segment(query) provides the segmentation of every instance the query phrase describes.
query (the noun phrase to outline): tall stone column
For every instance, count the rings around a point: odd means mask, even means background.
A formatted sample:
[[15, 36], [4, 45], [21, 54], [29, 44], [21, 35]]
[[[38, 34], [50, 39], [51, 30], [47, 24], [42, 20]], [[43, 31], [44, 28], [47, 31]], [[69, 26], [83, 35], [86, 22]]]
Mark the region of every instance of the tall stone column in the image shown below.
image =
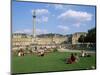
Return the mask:
[[36, 13], [34, 9], [33, 14], [33, 36], [35, 39], [36, 35], [36, 27], [35, 29], [36, 21]]
[[33, 41], [31, 42], [35, 43], [36, 41], [36, 11], [34, 10], [32, 11], [33, 21]]

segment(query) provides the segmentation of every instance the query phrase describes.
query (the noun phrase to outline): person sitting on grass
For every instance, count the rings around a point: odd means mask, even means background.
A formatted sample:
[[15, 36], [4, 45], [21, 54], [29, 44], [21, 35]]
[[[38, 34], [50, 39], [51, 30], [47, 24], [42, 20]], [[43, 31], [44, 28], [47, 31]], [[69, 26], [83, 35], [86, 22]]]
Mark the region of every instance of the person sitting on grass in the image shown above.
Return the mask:
[[38, 55], [40, 56], [44, 56], [44, 52], [43, 48], [40, 48], [39, 52], [38, 50]]
[[85, 51], [83, 49], [81, 52], [81, 57], [85, 57]]
[[18, 54], [18, 56], [21, 56], [21, 53], [19, 49]]
[[75, 53], [75, 58], [76, 58], [75, 62], [78, 62], [79, 60], [79, 55], [78, 57], [77, 53]]
[[20, 49], [18, 52], [18, 56], [24, 56], [24, 52], [23, 49]]
[[45, 50], [41, 51], [41, 56], [44, 56], [44, 51]]
[[73, 63], [75, 62], [76, 58], [73, 53], [71, 55], [71, 59]]
[[69, 58], [68, 58], [66, 63], [68, 64], [72, 64], [72, 60]]
[[75, 63], [76, 58], [73, 53], [72, 53], [70, 57], [69, 59], [68, 57], [67, 64], [69, 64]]

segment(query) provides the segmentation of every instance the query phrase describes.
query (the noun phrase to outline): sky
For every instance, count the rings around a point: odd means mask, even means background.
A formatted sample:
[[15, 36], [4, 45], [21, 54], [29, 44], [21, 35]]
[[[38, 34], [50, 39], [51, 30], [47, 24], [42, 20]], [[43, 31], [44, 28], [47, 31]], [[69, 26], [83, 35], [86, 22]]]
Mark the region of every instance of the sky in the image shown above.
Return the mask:
[[40, 34], [55, 33], [66, 35], [67, 34], [72, 34], [76, 32], [88, 32], [88, 30], [96, 26], [96, 14], [95, 16], [96, 12], [96, 8], [95, 6], [79, 5], [63, 4], [56, 4], [46, 3], [30, 2], [19, 2], [13, 1], [12, 4], [12, 32], [15, 33], [23, 33], [32, 34], [33, 23], [32, 12], [34, 9], [36, 12], [36, 34]]

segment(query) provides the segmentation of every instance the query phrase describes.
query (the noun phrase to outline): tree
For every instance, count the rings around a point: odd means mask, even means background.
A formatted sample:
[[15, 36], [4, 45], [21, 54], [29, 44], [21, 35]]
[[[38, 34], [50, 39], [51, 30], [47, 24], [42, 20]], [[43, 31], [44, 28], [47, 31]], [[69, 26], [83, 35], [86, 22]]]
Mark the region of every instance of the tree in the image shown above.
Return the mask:
[[81, 35], [78, 40], [78, 42], [84, 43], [85, 41], [85, 36], [83, 35]]
[[97, 27], [93, 28], [89, 30], [88, 29], [88, 33], [86, 37], [85, 38], [85, 42], [96, 43], [96, 28]]

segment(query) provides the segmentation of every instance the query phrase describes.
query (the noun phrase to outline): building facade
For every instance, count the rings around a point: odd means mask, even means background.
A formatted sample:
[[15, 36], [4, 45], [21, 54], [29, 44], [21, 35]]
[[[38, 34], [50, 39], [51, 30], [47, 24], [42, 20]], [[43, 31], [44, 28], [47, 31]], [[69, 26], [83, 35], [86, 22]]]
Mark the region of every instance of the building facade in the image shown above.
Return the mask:
[[16, 50], [22, 48], [27, 48], [25, 47], [29, 46], [33, 44], [44, 45], [58, 44], [60, 44], [65, 41], [69, 39], [65, 36], [53, 36], [39, 37], [38, 36], [35, 38], [35, 43], [34, 40], [33, 42], [34, 38], [32, 38], [32, 36], [27, 34], [19, 33], [14, 33], [12, 36], [12, 50]]
[[78, 40], [81, 35], [87, 36], [85, 35], [88, 33], [84, 32], [76, 32], [78, 33], [74, 33], [72, 36], [72, 44], [78, 44], [79, 43]]
[[32, 43], [32, 37], [29, 35], [21, 33], [14, 33], [12, 36], [12, 50], [15, 50], [20, 48], [24, 48]]

